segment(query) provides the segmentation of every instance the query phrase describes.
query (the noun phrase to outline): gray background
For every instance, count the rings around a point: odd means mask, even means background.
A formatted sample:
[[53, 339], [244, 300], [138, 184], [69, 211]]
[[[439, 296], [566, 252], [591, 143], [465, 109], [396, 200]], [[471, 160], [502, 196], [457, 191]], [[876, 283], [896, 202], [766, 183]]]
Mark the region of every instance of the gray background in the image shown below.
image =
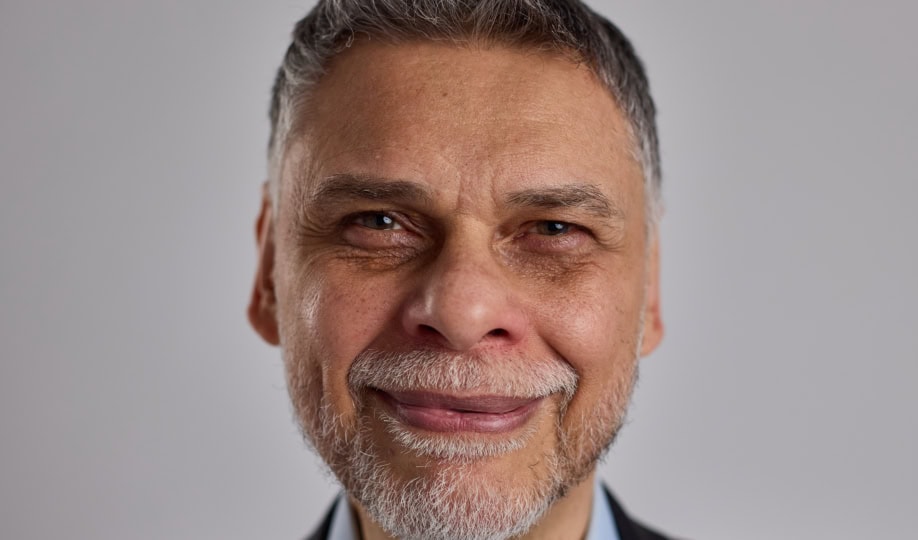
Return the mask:
[[[253, 222], [264, 172], [268, 89], [293, 23], [307, 8], [300, 1], [19, 1], [0, 4], [0, 538], [204, 539], [297, 538], [314, 525], [336, 489], [304, 448], [290, 417], [279, 355], [250, 331], [243, 316], [254, 266]], [[633, 512], [668, 531], [697, 539], [912, 538], [917, 497], [918, 273], [916, 148], [918, 138], [915, 2], [704, 1], [686, 2], [610, 2], [595, 4], [629, 33], [647, 63], [659, 108], [668, 212], [663, 225], [663, 297], [668, 333], [659, 351], [646, 360], [631, 419], [601, 472]]]

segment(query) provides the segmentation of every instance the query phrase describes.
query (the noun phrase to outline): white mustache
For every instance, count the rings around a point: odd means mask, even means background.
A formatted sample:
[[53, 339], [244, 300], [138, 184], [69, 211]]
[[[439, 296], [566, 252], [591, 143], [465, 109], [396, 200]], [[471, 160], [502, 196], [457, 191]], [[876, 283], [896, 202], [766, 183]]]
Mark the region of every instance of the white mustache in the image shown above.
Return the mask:
[[556, 393], [564, 394], [567, 402], [576, 391], [579, 376], [570, 365], [559, 359], [539, 357], [535, 358], [481, 353], [471, 355], [429, 350], [418, 350], [403, 352], [393, 352], [368, 349], [358, 355], [349, 369], [348, 384], [355, 397], [360, 395], [359, 389], [370, 387], [384, 391], [425, 391], [464, 395], [494, 395], [534, 399]]

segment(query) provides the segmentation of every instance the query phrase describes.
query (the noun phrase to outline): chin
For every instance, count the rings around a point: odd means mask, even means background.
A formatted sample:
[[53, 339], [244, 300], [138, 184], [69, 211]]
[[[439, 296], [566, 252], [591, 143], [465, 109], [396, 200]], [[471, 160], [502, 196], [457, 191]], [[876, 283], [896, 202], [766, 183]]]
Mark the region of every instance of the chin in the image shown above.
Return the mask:
[[[522, 475], [517, 469], [518, 465], [533, 459], [530, 446], [493, 455], [480, 456], [477, 449], [459, 459], [446, 459], [409, 453], [403, 449], [393, 450], [372, 443], [371, 437], [357, 437], [355, 450], [336, 473], [347, 491], [361, 506], [371, 519], [390, 535], [397, 538], [438, 540], [457, 539], [479, 540], [512, 538], [528, 531], [564, 492], [567, 487], [560, 475], [557, 457], [551, 453], [535, 458], [537, 462]], [[371, 428], [363, 425], [359, 433], [370, 434]]]

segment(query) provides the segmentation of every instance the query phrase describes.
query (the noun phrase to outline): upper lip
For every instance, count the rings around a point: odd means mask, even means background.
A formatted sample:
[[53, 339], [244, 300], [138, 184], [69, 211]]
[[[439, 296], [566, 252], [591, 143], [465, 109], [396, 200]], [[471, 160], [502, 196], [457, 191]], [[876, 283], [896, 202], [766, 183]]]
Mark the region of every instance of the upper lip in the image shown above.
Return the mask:
[[540, 398], [491, 395], [457, 396], [426, 391], [381, 391], [396, 401], [403, 405], [414, 407], [437, 409], [444, 409], [462, 412], [485, 414], [503, 414], [511, 412]]

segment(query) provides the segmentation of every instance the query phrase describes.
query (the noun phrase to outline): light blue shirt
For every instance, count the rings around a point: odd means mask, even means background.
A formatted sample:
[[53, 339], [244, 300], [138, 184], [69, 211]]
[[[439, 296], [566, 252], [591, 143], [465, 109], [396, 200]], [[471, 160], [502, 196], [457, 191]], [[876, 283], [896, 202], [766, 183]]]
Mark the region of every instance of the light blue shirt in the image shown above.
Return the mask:
[[[590, 522], [585, 540], [620, 540], [612, 512], [600, 483], [597, 479], [594, 485], [594, 490]], [[329, 532], [328, 540], [359, 540], [356, 531], [358, 530], [352, 513], [345, 497], [341, 495], [336, 503]]]

